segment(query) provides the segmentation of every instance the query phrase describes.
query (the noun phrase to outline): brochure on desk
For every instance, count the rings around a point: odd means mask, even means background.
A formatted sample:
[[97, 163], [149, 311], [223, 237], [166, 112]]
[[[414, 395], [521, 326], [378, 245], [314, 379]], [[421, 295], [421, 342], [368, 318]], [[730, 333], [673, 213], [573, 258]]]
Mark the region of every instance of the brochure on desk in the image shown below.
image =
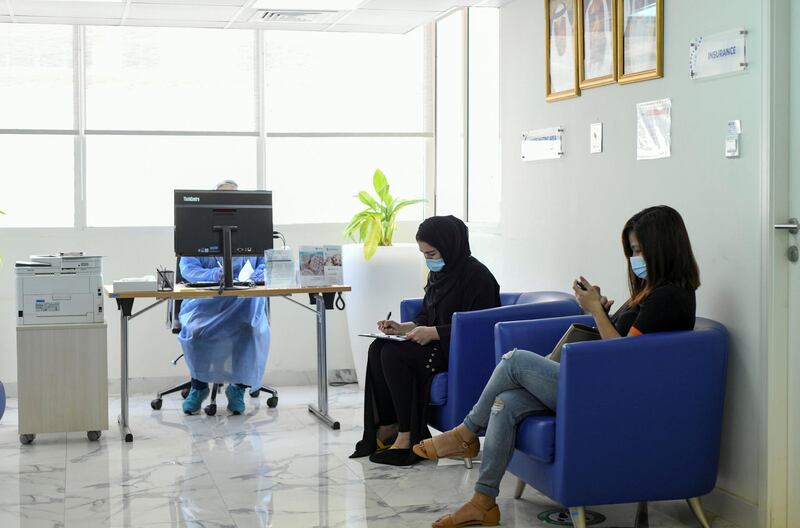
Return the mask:
[[327, 245], [329, 246], [300, 246], [299, 251], [299, 268], [300, 282], [302, 287], [338, 285], [343, 283], [342, 262], [342, 246]]

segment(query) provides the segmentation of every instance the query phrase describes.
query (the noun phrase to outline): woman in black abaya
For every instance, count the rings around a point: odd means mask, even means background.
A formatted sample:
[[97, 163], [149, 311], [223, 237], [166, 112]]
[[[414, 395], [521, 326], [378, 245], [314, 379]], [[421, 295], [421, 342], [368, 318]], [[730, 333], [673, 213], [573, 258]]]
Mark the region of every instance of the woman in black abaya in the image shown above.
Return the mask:
[[488, 268], [471, 256], [467, 226], [453, 215], [427, 218], [419, 227], [416, 239], [430, 271], [421, 310], [412, 322], [378, 321], [378, 329], [387, 334], [407, 336], [408, 341], [400, 342], [377, 339], [370, 345], [365, 385], [364, 434], [350, 458], [368, 457], [375, 463], [395, 465], [411, 465], [421, 460], [409, 447], [431, 436], [427, 426], [426, 412], [431, 382], [436, 373], [447, 371], [452, 313], [492, 308], [500, 305], [499, 286]]

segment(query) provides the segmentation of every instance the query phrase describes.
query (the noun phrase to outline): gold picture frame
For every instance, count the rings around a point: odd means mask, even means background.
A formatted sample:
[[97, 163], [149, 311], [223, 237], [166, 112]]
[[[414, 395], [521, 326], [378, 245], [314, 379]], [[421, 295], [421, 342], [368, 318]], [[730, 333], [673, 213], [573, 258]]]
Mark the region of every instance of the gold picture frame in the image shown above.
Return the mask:
[[[579, 85], [581, 89], [585, 89], [617, 83], [617, 0], [578, 0], [579, 18], [578, 35], [579, 51], [578, 55]], [[590, 32], [589, 42], [587, 46], [587, 28]]]
[[[545, 33], [545, 49], [546, 101], [553, 102], [580, 96], [580, 89], [578, 75], [578, 42], [579, 12], [577, 8], [578, 0], [544, 0], [546, 28]], [[555, 57], [557, 62], [552, 62]]]
[[[617, 83], [624, 84], [659, 78], [663, 78], [664, 40], [664, 0], [617, 0]], [[647, 47], [642, 49], [630, 50], [630, 46], [643, 44]]]

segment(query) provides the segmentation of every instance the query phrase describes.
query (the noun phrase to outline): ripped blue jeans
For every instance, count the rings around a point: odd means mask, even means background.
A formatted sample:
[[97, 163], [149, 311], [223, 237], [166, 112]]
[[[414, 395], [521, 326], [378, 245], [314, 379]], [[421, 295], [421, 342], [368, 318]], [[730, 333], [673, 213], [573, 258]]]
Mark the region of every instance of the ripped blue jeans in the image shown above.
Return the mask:
[[516, 349], [505, 354], [491, 376], [478, 401], [464, 420], [466, 427], [476, 434], [485, 434], [479, 477], [474, 491], [493, 497], [499, 495], [499, 486], [514, 452], [517, 425], [525, 418], [532, 415], [549, 413], [556, 410], [560, 364], [529, 351]]

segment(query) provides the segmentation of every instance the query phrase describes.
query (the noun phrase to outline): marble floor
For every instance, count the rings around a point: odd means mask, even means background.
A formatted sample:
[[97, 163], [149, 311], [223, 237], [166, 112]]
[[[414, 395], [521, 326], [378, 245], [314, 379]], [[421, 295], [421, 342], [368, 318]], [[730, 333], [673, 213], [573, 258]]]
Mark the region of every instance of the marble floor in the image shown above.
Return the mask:
[[[248, 408], [244, 416], [229, 416], [222, 396], [218, 416], [184, 416], [180, 410], [180, 397], [166, 397], [162, 411], [152, 411], [149, 405], [151, 395], [137, 395], [131, 399], [131, 423], [136, 441], [124, 444], [116, 427], [104, 433], [99, 442], [89, 442], [84, 433], [39, 435], [32, 445], [21, 446], [18, 439], [16, 400], [11, 399], [0, 425], [0, 528], [66, 527], [240, 527], [341, 527], [400, 528], [429, 526], [434, 519], [460, 505], [470, 494], [480, 466], [468, 471], [457, 461], [426, 462], [410, 468], [380, 467], [364, 459], [347, 459], [361, 433], [361, 395], [356, 385], [330, 389], [331, 414], [343, 424], [340, 432], [323, 427], [307, 410], [306, 403], [316, 399], [315, 387], [281, 387], [279, 408], [267, 410], [266, 399], [248, 400]], [[512, 499], [515, 479], [509, 475], [503, 482], [500, 499], [503, 527], [553, 526], [537, 519], [539, 514], [556, 506], [527, 487], [522, 500]], [[650, 511], [651, 528], [697, 527], [683, 504], [668, 504]], [[595, 508], [606, 517], [600, 528], [632, 528], [635, 505]], [[713, 528], [737, 528], [717, 518]], [[111, 401], [110, 413], [116, 417], [119, 399]]]

